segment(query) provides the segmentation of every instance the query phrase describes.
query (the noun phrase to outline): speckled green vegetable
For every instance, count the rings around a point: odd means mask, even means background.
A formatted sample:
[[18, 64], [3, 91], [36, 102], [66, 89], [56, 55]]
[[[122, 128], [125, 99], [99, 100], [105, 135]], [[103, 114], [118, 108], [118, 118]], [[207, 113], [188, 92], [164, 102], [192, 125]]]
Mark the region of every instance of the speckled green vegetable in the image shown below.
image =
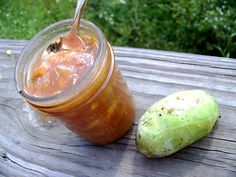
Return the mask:
[[203, 137], [209, 133], [212, 129], [215, 123], [220, 115], [219, 108], [215, 98], [208, 93], [204, 91], [200, 90], [190, 90], [175, 93], [168, 96], [159, 101], [149, 108], [139, 121], [136, 136], [136, 143], [138, 148], [140, 152], [144, 153], [148, 157], [163, 157], [171, 154], [189, 145], [195, 141]]

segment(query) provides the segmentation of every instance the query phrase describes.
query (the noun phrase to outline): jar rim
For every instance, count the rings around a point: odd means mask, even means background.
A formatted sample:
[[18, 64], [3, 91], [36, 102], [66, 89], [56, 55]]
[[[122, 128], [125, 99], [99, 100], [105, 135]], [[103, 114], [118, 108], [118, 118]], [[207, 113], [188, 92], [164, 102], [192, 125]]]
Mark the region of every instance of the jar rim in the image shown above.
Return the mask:
[[[43, 105], [59, 104], [64, 102], [73, 97], [78, 90], [83, 84], [87, 79], [91, 77], [92, 73], [102, 58], [102, 53], [103, 55], [105, 45], [104, 36], [102, 32], [96, 25], [89, 21], [82, 19], [81, 18], [80, 25], [81, 26], [85, 26], [90, 28], [94, 31], [98, 38], [98, 52], [96, 57], [92, 66], [89, 70], [85, 77], [70, 87], [55, 95], [46, 97], [39, 97], [31, 95], [24, 91], [24, 88], [20, 88], [20, 85], [18, 79], [18, 72], [17, 72], [19, 68], [25, 52], [30, 48], [35, 47], [33, 48], [37, 47], [37, 44], [34, 44], [34, 41], [39, 39], [40, 38], [44, 36], [42, 36], [45, 32], [49, 31], [54, 28], [59, 27], [63, 24], [70, 25], [71, 27], [73, 20], [74, 19], [67, 19], [52, 24], [48, 26], [36, 34], [29, 42], [23, 50], [16, 64], [15, 69], [15, 85], [17, 89], [18, 92], [28, 101]], [[54, 34], [57, 35], [59, 34]]]

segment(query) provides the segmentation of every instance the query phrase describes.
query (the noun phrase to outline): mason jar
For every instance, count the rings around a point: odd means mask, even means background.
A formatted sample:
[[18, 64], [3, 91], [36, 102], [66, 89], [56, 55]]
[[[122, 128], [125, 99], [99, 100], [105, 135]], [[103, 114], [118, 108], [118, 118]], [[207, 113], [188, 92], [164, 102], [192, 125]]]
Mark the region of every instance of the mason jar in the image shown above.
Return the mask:
[[90, 22], [85, 20], [81, 20], [78, 34], [83, 35], [83, 34], [94, 37], [98, 42], [98, 53], [94, 62], [91, 68], [83, 79], [79, 81], [74, 85], [60, 93], [52, 96], [42, 97], [33, 96], [26, 92], [25, 89], [28, 85], [32, 67], [38, 56], [41, 56], [47, 46], [70, 31], [72, 23], [72, 20], [64, 20], [49, 26], [41, 31], [30, 41], [21, 54], [17, 62], [15, 70], [15, 78], [17, 90], [26, 101], [37, 111], [54, 119], [58, 120], [75, 133], [84, 138], [96, 144], [103, 144], [110, 143], [122, 137], [128, 130], [132, 124], [135, 116], [135, 107], [133, 98], [121, 73], [115, 61], [114, 51], [109, 43], [104, 36], [100, 29]]

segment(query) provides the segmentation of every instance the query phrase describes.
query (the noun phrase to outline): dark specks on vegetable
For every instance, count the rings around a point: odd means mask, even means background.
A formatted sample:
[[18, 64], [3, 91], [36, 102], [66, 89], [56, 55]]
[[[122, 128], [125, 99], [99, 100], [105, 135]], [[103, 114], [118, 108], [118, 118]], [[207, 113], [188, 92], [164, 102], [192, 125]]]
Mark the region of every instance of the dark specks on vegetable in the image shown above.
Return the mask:
[[141, 135], [139, 133], [138, 136], [139, 140], [141, 137]]
[[143, 153], [148, 157], [163, 157], [172, 154], [198, 140], [202, 138], [208, 134], [212, 129], [215, 123], [220, 116], [219, 107], [214, 97], [204, 91], [200, 90], [192, 90], [188, 91], [185, 91], [174, 93], [166, 97], [152, 105], [146, 113], [142, 116], [140, 120], [137, 128], [137, 132], [136, 141], [138, 150]]
[[196, 101], [197, 105], [200, 101], [200, 100], [199, 97]]

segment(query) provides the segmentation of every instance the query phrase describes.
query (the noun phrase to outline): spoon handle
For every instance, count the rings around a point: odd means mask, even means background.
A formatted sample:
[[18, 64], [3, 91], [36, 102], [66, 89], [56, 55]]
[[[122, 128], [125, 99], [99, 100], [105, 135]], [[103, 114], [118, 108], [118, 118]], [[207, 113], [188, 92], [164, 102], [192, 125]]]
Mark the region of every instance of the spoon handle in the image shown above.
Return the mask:
[[77, 4], [74, 18], [74, 21], [72, 25], [71, 32], [70, 30], [70, 35], [74, 36], [77, 35], [78, 28], [78, 24], [79, 26], [81, 16], [87, 4], [88, 0], [77, 0]]
[[77, 4], [74, 17], [74, 20], [78, 21], [79, 19], [80, 21], [81, 15], [82, 15], [85, 8], [88, 2], [88, 0], [77, 0]]

